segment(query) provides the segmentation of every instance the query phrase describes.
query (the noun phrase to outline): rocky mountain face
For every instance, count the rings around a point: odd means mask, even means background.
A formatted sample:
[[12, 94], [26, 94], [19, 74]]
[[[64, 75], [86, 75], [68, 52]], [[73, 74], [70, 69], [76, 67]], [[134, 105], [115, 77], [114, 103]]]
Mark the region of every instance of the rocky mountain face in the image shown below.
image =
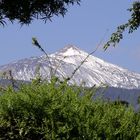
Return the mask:
[[[42, 78], [46, 78], [50, 79], [51, 75], [55, 75], [61, 79], [71, 77], [75, 69], [80, 65], [83, 60], [87, 57], [88, 53], [74, 46], [70, 45], [66, 47], [55, 53], [49, 55], [49, 59], [45, 56], [27, 58], [25, 59], [10, 63], [6, 65], [0, 66], [0, 71], [1, 73], [5, 72], [7, 77], [8, 77], [7, 71], [11, 70], [13, 78], [17, 80], [22, 80], [29, 81], [34, 78], [35, 78], [39, 73]], [[70, 81], [69, 80], [70, 84], [84, 85], [86, 87], [91, 87], [95, 85], [99, 86], [104, 84], [109, 86], [112, 87], [130, 89], [140, 89], [140, 74], [132, 72], [126, 69], [124, 69], [118, 66], [111, 64], [91, 55], [86, 59], [86, 60], [76, 72]]]

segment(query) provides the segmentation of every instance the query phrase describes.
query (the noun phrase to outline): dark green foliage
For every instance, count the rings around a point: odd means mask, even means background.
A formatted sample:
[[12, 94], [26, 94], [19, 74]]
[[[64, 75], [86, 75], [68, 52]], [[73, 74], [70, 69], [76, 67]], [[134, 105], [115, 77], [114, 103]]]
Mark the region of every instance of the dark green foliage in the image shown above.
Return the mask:
[[129, 33], [131, 33], [135, 30], [137, 30], [137, 29], [140, 25], [140, 2], [138, 1], [136, 2], [134, 2], [133, 7], [129, 9], [128, 9], [131, 13], [132, 11], [131, 18], [128, 22], [129, 24]]
[[46, 82], [42, 83], [38, 80], [34, 80], [31, 84], [21, 86], [20, 90], [15, 91], [11, 88], [7, 88], [0, 97], [0, 140], [11, 140], [9, 139], [17, 140], [75, 140], [106, 140], [124, 140], [140, 138], [140, 115], [135, 113], [132, 109], [122, 105], [118, 103], [111, 103], [103, 102], [100, 100], [93, 101], [94, 91], [96, 90], [87, 90], [73, 86], [69, 86], [64, 82], [59, 83], [58, 78], [54, 78], [50, 83]]
[[117, 31], [111, 35], [111, 37], [109, 41], [105, 44], [104, 48], [105, 50], [111, 45], [113, 45], [115, 47], [117, 43], [119, 43], [122, 38], [123, 40], [123, 34], [126, 29], [130, 30], [127, 32], [131, 33], [139, 28], [140, 24], [140, 2], [138, 1], [137, 1], [133, 3], [132, 8], [131, 8], [127, 10], [131, 12], [131, 17], [126, 24], [125, 24], [118, 26]]
[[22, 24], [30, 24], [32, 20], [36, 18], [37, 19], [42, 19], [46, 21], [46, 20], [51, 19], [55, 15], [60, 15], [64, 16], [67, 11], [67, 6], [71, 4], [78, 3], [79, 5], [80, 0], [11, 0], [0, 0], [0, 23], [4, 25], [6, 22], [6, 18], [7, 18], [11, 21], [17, 20]]

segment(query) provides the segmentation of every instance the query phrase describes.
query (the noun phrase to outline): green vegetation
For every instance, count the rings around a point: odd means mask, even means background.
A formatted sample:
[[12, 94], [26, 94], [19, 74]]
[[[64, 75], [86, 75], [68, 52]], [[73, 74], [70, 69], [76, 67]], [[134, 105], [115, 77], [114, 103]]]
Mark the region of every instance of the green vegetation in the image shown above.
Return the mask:
[[65, 82], [61, 82], [56, 78], [52, 78], [52, 82], [40, 82], [40, 80], [35, 80], [30, 84], [22, 85], [19, 90], [15, 90], [11, 87], [9, 87], [5, 90], [1, 90], [2, 95], [0, 97], [0, 139], [3, 140], [11, 140], [9, 139], [18, 140], [79, 140], [121, 140], [136, 139], [140, 139], [140, 114], [134, 112], [132, 108], [126, 106], [119, 103], [110, 103], [99, 100], [101, 99], [93, 100], [94, 93], [95, 95], [96, 88], [91, 89], [87, 90], [80, 88], [76, 86], [68, 86]]
[[13, 0], [15, 1], [7, 0], [0, 0], [0, 24], [4, 25], [7, 21], [7, 19], [12, 22], [15, 21], [17, 21], [22, 24], [29, 24], [35, 19], [40, 19], [45, 21], [46, 23], [46, 20], [51, 20], [53, 16], [57, 16], [61, 15], [63, 16], [66, 14], [68, 6], [71, 5], [75, 4], [75, 3], [79, 4], [80, 2], [80, 0]]
[[122, 38], [123, 40], [123, 35], [126, 30], [128, 30], [128, 33], [132, 33], [140, 27], [140, 1], [135, 1], [134, 3], [133, 1], [132, 7], [127, 10], [130, 12], [131, 12], [131, 18], [126, 23], [121, 25], [117, 27], [117, 31], [113, 33], [112, 34], [108, 42], [104, 45], [104, 49], [106, 50], [110, 45], [111, 47], [111, 45], [115, 47], [117, 43], [118, 44], [121, 40]]
[[[140, 113], [134, 112], [133, 108], [129, 107], [118, 102], [112, 103], [103, 101], [99, 99], [93, 101], [93, 96], [95, 95], [96, 89], [95, 87], [91, 89], [87, 90], [81, 87], [73, 86], [69, 86], [67, 83], [72, 77], [75, 73], [85, 61], [89, 55], [88, 55], [75, 70], [70, 78], [66, 79], [63, 83], [56, 78], [52, 77], [52, 80], [49, 82], [41, 82], [40, 79], [33, 80], [31, 84], [24, 84], [18, 89], [13, 89], [14, 85], [12, 82], [12, 86], [5, 89], [0, 87], [0, 140], [135, 140], [140, 140]], [[16, 20], [22, 24], [30, 24], [33, 19], [41, 19], [45, 20], [50, 19], [55, 15], [60, 15], [64, 16], [67, 11], [67, 6], [70, 4], [79, 3], [81, 0], [66, 0], [60, 1], [52, 0], [44, 1], [30, 0], [22, 1], [16, 0], [12, 2], [8, 0], [2, 0], [0, 3], [0, 23], [4, 25], [7, 22], [4, 20], [8, 19], [12, 22]], [[130, 33], [137, 29], [140, 25], [140, 2], [135, 2], [132, 8], [128, 11], [132, 12], [131, 18], [126, 24], [119, 26], [117, 32], [112, 34], [111, 39], [107, 43], [104, 48], [107, 49], [110, 44], [116, 45], [123, 37], [123, 33], [128, 27]], [[47, 54], [37, 41], [36, 38], [33, 38], [33, 44], [37, 46], [43, 53]], [[13, 82], [13, 78], [11, 75], [11, 79]]]

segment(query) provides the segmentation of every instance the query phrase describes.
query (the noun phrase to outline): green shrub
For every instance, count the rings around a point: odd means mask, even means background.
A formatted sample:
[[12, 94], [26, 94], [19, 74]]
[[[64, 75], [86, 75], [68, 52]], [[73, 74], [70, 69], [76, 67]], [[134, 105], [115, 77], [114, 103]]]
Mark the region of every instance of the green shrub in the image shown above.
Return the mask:
[[127, 107], [120, 104], [116, 104], [104, 102], [100, 100], [93, 100], [94, 92], [96, 90], [87, 90], [73, 86], [69, 86], [65, 83], [57, 83], [55, 78], [51, 82], [47, 82], [39, 83], [36, 81], [30, 84], [22, 85], [20, 89], [16, 91], [9, 87], [5, 92], [4, 90], [0, 98], [0, 140], [7, 140], [11, 139], [16, 140], [117, 140], [140, 139], [140, 115], [135, 113], [132, 108]]

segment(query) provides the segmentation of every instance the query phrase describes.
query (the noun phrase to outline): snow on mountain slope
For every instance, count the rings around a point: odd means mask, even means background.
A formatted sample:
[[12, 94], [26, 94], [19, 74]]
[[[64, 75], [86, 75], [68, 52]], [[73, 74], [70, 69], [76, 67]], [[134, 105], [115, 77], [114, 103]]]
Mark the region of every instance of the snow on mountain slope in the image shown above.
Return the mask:
[[[10, 63], [6, 65], [0, 66], [0, 70], [1, 72], [11, 70], [12, 72], [13, 77], [18, 80], [24, 80], [28, 81], [34, 78], [37, 74], [37, 69], [39, 66], [39, 71], [42, 78], [50, 78], [50, 74], [55, 73], [55, 75], [59, 77], [61, 79], [65, 78], [70, 77], [75, 69], [80, 65], [83, 60], [87, 57], [88, 53], [85, 52], [74, 46], [70, 45], [53, 54], [49, 55], [49, 60], [51, 63], [51, 67], [46, 56], [28, 58], [11, 63]], [[124, 88], [131, 89], [140, 88], [140, 74], [128, 71], [128, 70], [106, 62], [98, 58], [93, 56], [89, 56], [87, 60], [85, 62], [75, 74], [71, 80], [70, 83], [75, 83], [78, 85], [84, 84], [85, 86], [90, 87], [94, 85], [97, 85], [106, 84], [113, 87]]]

